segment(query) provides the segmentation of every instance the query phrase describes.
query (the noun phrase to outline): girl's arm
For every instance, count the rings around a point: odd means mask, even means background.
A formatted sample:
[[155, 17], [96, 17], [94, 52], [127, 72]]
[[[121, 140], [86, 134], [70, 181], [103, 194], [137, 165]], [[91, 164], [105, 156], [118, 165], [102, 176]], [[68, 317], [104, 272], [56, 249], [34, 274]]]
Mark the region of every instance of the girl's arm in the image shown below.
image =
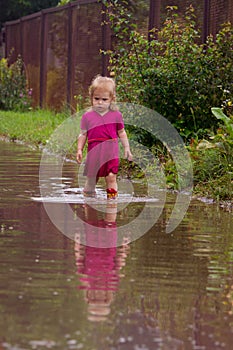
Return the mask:
[[125, 158], [126, 158], [130, 161], [132, 161], [133, 157], [131, 153], [128, 139], [127, 135], [125, 131], [125, 129], [122, 129], [118, 131], [118, 135], [122, 144], [122, 145], [124, 148], [124, 154]]
[[78, 137], [77, 154], [77, 162], [80, 164], [82, 160], [82, 152], [87, 139], [87, 132], [85, 131], [81, 131], [80, 135]]

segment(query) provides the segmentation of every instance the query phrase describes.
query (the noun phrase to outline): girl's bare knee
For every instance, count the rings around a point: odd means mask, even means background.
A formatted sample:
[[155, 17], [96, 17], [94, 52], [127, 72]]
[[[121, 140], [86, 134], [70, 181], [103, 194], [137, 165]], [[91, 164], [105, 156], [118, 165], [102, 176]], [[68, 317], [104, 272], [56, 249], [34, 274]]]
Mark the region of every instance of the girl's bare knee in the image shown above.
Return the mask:
[[113, 180], [113, 182], [116, 178], [116, 174], [112, 173], [109, 173], [107, 176], [107, 177], [109, 180]]

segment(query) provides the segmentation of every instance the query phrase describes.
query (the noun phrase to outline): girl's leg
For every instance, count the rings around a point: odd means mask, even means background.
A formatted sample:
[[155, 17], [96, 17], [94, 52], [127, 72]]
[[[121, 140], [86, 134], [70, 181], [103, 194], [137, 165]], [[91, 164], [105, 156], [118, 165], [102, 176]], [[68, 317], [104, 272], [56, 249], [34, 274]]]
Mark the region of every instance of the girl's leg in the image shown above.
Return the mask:
[[97, 181], [96, 177], [87, 177], [86, 182], [84, 188], [84, 194], [88, 195], [86, 196], [91, 195], [89, 196], [95, 195], [95, 189]]
[[112, 188], [117, 191], [117, 175], [111, 172], [105, 177], [106, 185], [107, 189], [110, 188]]
[[117, 175], [111, 172], [105, 177], [107, 192], [107, 197], [110, 198], [116, 198], [117, 196]]

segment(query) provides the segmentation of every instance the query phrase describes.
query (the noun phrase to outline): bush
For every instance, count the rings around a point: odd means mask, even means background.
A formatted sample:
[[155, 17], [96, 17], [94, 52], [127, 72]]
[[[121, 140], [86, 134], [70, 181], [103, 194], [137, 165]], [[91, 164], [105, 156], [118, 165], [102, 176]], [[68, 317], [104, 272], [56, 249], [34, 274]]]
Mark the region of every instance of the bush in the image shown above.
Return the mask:
[[214, 135], [210, 135], [209, 140], [202, 140], [190, 146], [190, 153], [193, 159], [194, 167], [194, 175], [195, 183], [197, 184], [196, 189], [201, 189], [201, 192], [207, 192], [207, 194], [211, 193], [215, 198], [224, 199], [232, 198], [233, 188], [233, 115], [228, 116], [224, 114], [220, 108], [211, 108], [213, 115], [219, 120], [221, 120], [221, 124]]
[[29, 110], [31, 106], [31, 99], [32, 89], [29, 89], [28, 86], [24, 66], [22, 59], [19, 57], [13, 64], [9, 66], [7, 59], [1, 59], [0, 62], [0, 109], [4, 110], [25, 111]]
[[[217, 125], [217, 121], [211, 114], [211, 106], [224, 106], [233, 89], [231, 80], [232, 72], [233, 53], [231, 47], [233, 40], [233, 29], [229, 23], [224, 25], [215, 40], [210, 36], [205, 44], [200, 43], [201, 37], [197, 27], [193, 8], [189, 6], [184, 17], [180, 18], [176, 12], [177, 7], [168, 7], [168, 15], [161, 30], [151, 32], [151, 40], [134, 30], [128, 30], [125, 24], [119, 21], [117, 27], [115, 18], [110, 20], [114, 23], [117, 43], [113, 51], [109, 52], [110, 58], [110, 70], [115, 74], [117, 82], [118, 96], [121, 100], [141, 104], [158, 112], [172, 122], [183, 137], [190, 138], [198, 133], [204, 134], [206, 129]], [[122, 32], [118, 29], [122, 27]]]

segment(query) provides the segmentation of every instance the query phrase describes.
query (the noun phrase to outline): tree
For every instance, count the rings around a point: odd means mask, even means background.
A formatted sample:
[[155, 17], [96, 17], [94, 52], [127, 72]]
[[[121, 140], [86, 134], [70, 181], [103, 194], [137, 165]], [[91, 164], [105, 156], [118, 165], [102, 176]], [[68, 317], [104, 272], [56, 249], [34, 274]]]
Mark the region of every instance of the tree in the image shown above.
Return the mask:
[[0, 27], [2, 27], [4, 23], [4, 22], [14, 20], [26, 15], [28, 15], [46, 8], [52, 7], [57, 5], [59, 1], [60, 0], [7, 0], [9, 1], [4, 0], [0, 0], [0, 9], [1, 7], [0, 16]]

